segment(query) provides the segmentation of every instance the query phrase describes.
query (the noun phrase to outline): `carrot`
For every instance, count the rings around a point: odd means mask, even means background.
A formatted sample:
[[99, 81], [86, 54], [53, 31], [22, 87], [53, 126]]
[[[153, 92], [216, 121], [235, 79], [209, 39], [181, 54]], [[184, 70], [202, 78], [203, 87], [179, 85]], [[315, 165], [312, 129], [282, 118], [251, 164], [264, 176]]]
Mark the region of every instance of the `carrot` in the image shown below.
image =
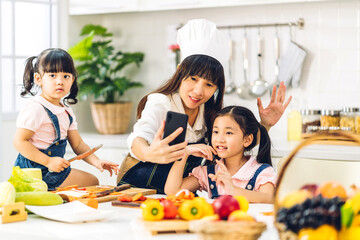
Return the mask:
[[132, 197], [129, 196], [125, 194], [121, 195], [118, 197], [119, 202], [120, 201], [125, 202], [132, 202]]
[[88, 206], [93, 208], [98, 209], [98, 201], [92, 198], [88, 198], [84, 199], [79, 199], [77, 200]]
[[142, 193], [138, 193], [132, 197], [132, 201], [137, 201], [143, 196]]

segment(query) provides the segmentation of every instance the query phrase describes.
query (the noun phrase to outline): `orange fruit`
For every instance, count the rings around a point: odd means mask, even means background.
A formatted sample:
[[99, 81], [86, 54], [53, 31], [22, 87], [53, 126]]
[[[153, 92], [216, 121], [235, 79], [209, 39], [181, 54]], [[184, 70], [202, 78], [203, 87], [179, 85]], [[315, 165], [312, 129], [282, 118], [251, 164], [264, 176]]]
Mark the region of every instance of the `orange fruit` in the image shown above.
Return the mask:
[[240, 210], [236, 210], [232, 212], [231, 213], [228, 218], [228, 221], [244, 221], [255, 222], [256, 220], [251, 216], [247, 214], [247, 212]]
[[300, 240], [338, 240], [338, 233], [335, 228], [329, 225], [323, 225], [316, 229], [307, 228], [303, 229], [300, 230], [298, 235], [299, 239]]
[[315, 193], [315, 195], [319, 195], [320, 194], [325, 198], [330, 198], [339, 197], [345, 199], [347, 198], [346, 190], [345, 189], [342, 185], [338, 183], [333, 181], [329, 181], [322, 184], [318, 187]]

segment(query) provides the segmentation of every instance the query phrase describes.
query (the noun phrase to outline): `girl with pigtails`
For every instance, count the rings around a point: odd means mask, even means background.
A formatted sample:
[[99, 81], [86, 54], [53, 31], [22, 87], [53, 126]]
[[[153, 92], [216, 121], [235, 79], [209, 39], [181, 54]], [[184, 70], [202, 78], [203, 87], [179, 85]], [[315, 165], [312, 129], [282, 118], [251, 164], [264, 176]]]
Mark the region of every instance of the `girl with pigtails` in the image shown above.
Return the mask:
[[[23, 79], [23, 89], [21, 96], [29, 95], [34, 96], [19, 113], [17, 120], [17, 128], [13, 143], [19, 154], [15, 162], [15, 166], [20, 166], [20, 168], [40, 168], [42, 172], [42, 178], [47, 183], [49, 190], [70, 185], [87, 186], [99, 184], [98, 179], [90, 173], [76, 169], [72, 169], [68, 160], [64, 159], [65, 150], [68, 140], [75, 154], [81, 154], [91, 149], [88, 145], [83, 141], [78, 131], [76, 118], [72, 110], [67, 104], [77, 104], [77, 92], [78, 94], [77, 75], [73, 60], [67, 52], [58, 48], [45, 49], [39, 56], [34, 56], [27, 59]], [[109, 171], [111, 176], [113, 172], [117, 175], [118, 165], [108, 161], [100, 160], [94, 153], [83, 159], [83, 160], [99, 169], [102, 173], [104, 169]], [[37, 95], [39, 88], [42, 92]]]
[[[197, 190], [204, 190], [208, 192], [210, 198], [215, 198], [221, 195], [243, 195], [251, 202], [272, 203], [276, 180], [276, 174], [272, 166], [270, 152], [271, 145], [269, 136], [266, 128], [259, 123], [252, 112], [248, 108], [237, 106], [228, 106], [221, 110], [216, 116], [210, 132], [211, 145], [188, 145], [186, 154], [181, 160], [174, 163], [169, 173], [165, 186], [165, 190], [166, 194], [174, 194], [183, 189], [186, 189], [193, 192]], [[212, 158], [213, 154], [217, 154], [220, 159], [215, 161], [216, 165], [212, 164], [205, 166], [199, 166], [193, 169], [187, 178], [183, 178], [183, 170], [187, 160], [188, 156], [193, 154], [202, 155], [208, 159]], [[247, 154], [256, 146], [258, 133], [260, 131], [260, 141], [258, 153], [256, 157]]]

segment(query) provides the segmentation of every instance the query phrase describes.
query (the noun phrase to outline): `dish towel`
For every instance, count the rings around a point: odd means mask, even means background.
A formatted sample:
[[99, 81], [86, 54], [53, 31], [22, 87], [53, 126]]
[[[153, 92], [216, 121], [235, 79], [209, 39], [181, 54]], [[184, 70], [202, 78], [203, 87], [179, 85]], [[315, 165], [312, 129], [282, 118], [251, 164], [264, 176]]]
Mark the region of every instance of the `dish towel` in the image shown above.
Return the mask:
[[282, 81], [284, 82], [286, 86], [290, 86], [294, 88], [299, 87], [302, 68], [303, 63], [305, 58], [307, 54], [305, 50], [303, 49], [298, 45], [292, 41], [290, 41], [287, 49], [283, 56], [280, 58], [279, 63], [279, 74], [278, 78], [280, 82]]

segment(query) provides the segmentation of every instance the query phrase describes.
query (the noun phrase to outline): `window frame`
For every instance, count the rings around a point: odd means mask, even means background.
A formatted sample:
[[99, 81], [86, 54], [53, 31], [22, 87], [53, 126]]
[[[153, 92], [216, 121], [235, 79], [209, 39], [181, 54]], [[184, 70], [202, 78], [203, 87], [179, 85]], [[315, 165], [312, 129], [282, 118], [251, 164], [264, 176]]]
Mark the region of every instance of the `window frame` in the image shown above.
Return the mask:
[[[11, 19], [12, 23], [11, 24], [11, 40], [13, 43], [12, 45], [11, 54], [2, 54], [1, 23], [1, 17], [0, 20], [0, 73], [2, 72], [2, 66], [1, 62], [3, 59], [7, 59], [11, 61], [12, 65], [11, 73], [12, 89], [9, 90], [15, 92], [18, 85], [16, 83], [16, 63], [18, 59], [25, 59], [31, 56], [18, 55], [16, 54], [15, 37], [16, 30], [15, 21], [15, 10], [16, 12], [15, 6], [17, 2], [26, 3], [43, 4], [49, 6], [49, 20], [48, 24], [49, 30], [49, 34], [48, 38], [49, 46], [45, 47], [44, 45], [44, 49], [48, 47], [59, 47], [54, 45], [54, 36], [60, 36], [59, 18], [65, 10], [66, 8], [62, 7], [64, 0], [0, 0], [0, 14], [2, 9], [2, 3], [6, 2], [11, 3], [11, 10], [12, 14]], [[15, 120], [18, 114], [18, 110], [16, 109], [17, 97], [16, 92], [9, 101], [10, 102], [12, 111], [7, 112], [3, 112], [3, 106], [2, 108], [3, 101], [1, 96], [0, 103], [0, 113], [2, 116], [2, 120]], [[0, 92], [2, 96], [2, 92], [3, 94], [2, 83], [3, 79], [1, 73], [0, 75]], [[54, 22], [57, 26], [54, 30]], [[58, 45], [60, 44], [59, 39], [57, 39]], [[57, 14], [57, 18], [54, 19], [55, 14]]]

